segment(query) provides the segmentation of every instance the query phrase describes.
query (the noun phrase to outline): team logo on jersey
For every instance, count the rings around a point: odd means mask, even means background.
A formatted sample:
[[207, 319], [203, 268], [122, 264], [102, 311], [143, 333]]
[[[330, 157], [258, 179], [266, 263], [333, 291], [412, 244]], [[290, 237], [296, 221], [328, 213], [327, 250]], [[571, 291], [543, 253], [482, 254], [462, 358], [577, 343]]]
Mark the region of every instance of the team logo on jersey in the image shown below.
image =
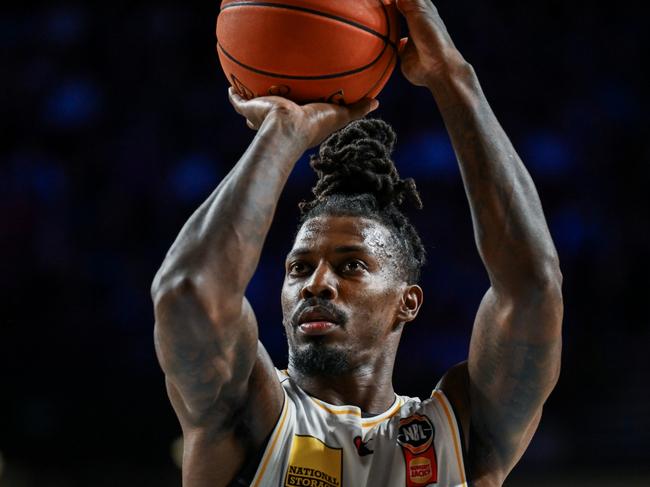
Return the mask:
[[353, 441], [355, 446], [357, 450], [358, 455], [362, 457], [370, 455], [374, 453], [374, 450], [369, 449], [368, 445], [369, 441], [368, 439], [368, 442], [364, 442], [361, 437], [362, 436], [356, 436]]
[[290, 452], [288, 466], [284, 486], [289, 487], [297, 486], [306, 487], [342, 487], [342, 449], [329, 446], [319, 439], [311, 436], [294, 435]]
[[437, 460], [434, 443], [435, 430], [430, 420], [424, 415], [415, 414], [400, 421], [398, 432], [397, 441], [402, 448], [405, 460], [407, 487], [420, 487], [432, 483], [437, 483]]

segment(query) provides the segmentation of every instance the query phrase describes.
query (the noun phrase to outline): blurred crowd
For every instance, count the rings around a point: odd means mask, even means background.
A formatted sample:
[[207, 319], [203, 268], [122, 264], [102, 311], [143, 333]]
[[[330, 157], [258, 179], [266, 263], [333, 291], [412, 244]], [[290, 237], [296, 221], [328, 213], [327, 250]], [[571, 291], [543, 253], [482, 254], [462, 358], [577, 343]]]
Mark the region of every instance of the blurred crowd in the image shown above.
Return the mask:
[[[180, 227], [236, 162], [254, 135], [227, 102], [227, 84], [216, 59], [214, 29], [219, 2], [48, 2], [0, 7], [0, 45], [4, 68], [0, 81], [0, 297], [0, 486], [4, 472], [26, 485], [113, 485], [92, 476], [121, 467], [133, 472], [133, 485], [163, 485], [163, 479], [178, 486], [169, 448], [180, 431], [168, 401], [152, 342], [153, 319], [149, 291], [151, 280]], [[536, 181], [559, 253], [565, 280], [565, 340], [562, 377], [548, 404], [542, 424], [522, 462], [521, 471], [578, 470], [639, 471], [650, 466], [650, 364], [648, 184], [650, 180], [649, 80], [642, 68], [648, 57], [648, 31], [644, 17], [630, 7], [550, 0], [440, 1], [436, 3], [459, 49], [475, 67], [490, 102]], [[395, 159], [403, 177], [415, 177], [424, 200], [425, 210], [409, 214], [421, 232], [430, 257], [422, 279], [426, 302], [419, 318], [405, 330], [394, 382], [400, 394], [427, 396], [445, 369], [466, 358], [473, 317], [489, 282], [474, 246], [470, 216], [452, 149], [430, 93], [409, 85], [397, 70], [380, 98], [379, 116], [393, 125], [399, 136]], [[279, 301], [284, 259], [295, 228], [298, 202], [308, 197], [315, 178], [304, 156], [286, 188], [261, 264], [247, 292], [259, 318], [261, 338], [279, 368], [287, 364]]]

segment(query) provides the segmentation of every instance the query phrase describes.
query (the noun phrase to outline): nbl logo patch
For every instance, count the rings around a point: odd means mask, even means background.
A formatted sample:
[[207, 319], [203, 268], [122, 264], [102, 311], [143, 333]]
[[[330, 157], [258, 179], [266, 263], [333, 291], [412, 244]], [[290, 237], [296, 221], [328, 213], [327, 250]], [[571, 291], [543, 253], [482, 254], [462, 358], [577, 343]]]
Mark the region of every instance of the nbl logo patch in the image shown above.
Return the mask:
[[415, 414], [407, 418], [401, 420], [398, 431], [397, 441], [402, 448], [405, 460], [406, 474], [406, 487], [421, 487], [428, 484], [437, 483], [438, 474], [436, 453], [433, 441], [435, 437], [435, 430], [430, 420], [424, 415]]

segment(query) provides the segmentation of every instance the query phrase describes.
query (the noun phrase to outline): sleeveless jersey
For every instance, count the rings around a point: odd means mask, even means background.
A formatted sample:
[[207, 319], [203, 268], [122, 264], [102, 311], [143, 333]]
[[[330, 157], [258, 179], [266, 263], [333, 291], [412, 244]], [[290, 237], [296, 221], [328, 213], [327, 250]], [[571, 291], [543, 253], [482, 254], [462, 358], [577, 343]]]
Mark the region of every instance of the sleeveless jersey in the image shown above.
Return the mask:
[[442, 391], [434, 390], [431, 398], [424, 400], [396, 395], [393, 405], [383, 414], [372, 417], [362, 417], [361, 410], [354, 406], [335, 406], [310, 396], [295, 384], [285, 372], [277, 371], [285, 396], [282, 412], [265, 450], [252, 483], [252, 487], [452, 487], [467, 487], [459, 431], [451, 406]]

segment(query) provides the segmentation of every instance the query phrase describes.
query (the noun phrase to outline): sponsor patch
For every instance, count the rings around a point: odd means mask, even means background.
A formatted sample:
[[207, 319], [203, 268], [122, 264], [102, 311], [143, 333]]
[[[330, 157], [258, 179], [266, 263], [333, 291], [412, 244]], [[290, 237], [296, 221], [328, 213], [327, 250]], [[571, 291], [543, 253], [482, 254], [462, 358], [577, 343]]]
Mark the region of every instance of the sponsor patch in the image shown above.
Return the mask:
[[328, 446], [316, 437], [294, 435], [292, 442], [284, 487], [291, 487], [297, 486], [304, 487], [342, 487], [342, 449]]
[[434, 444], [435, 430], [430, 420], [424, 415], [415, 414], [407, 418], [402, 419], [399, 426], [397, 440], [402, 449], [405, 460], [406, 480], [407, 487], [421, 487], [428, 484], [437, 483], [438, 478], [437, 459]]

